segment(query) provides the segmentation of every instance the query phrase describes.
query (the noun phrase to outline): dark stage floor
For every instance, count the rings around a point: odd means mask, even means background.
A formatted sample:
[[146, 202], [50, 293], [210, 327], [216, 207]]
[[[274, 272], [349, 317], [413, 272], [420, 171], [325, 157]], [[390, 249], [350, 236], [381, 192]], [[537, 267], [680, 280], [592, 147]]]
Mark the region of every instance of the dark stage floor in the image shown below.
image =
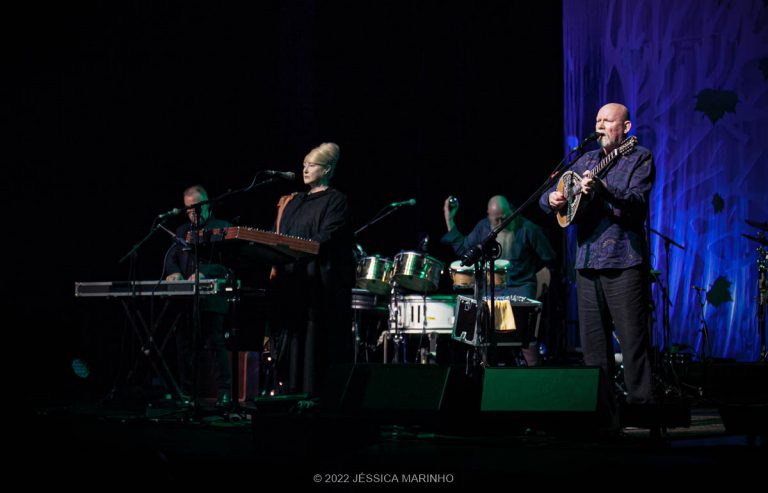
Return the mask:
[[700, 401], [684, 407], [690, 426], [678, 417], [659, 429], [624, 427], [618, 436], [592, 427], [580, 416], [561, 414], [555, 423], [519, 413], [428, 413], [327, 411], [306, 406], [306, 401], [286, 399], [248, 403], [237, 413], [216, 412], [210, 400], [202, 401], [197, 413], [168, 401], [153, 402], [151, 407], [126, 407], [115, 401], [82, 402], [39, 405], [22, 419], [9, 422], [20, 442], [11, 457], [30, 471], [23, 474], [34, 482], [54, 480], [60, 486], [187, 486], [214, 483], [221, 488], [274, 486], [327, 487], [421, 487], [428, 482], [432, 487], [469, 489], [481, 485], [497, 484], [508, 489], [521, 486], [581, 488], [585, 487], [668, 486], [705, 486], [724, 478], [739, 484], [764, 483], [766, 458], [766, 407], [764, 403], [711, 407], [713, 402]]

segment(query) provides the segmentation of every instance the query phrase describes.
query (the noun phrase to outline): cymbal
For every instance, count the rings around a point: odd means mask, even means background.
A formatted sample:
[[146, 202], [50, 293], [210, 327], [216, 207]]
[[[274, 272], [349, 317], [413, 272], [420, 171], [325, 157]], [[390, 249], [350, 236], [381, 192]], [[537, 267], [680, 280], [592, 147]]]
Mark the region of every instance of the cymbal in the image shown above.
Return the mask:
[[748, 239], [756, 242], [764, 246], [768, 246], [768, 239], [763, 238], [761, 237], [757, 237], [745, 234], [742, 234], [742, 236]]
[[768, 232], [768, 221], [761, 222], [749, 220], [750, 219], [745, 219], [745, 223], [746, 223], [751, 226], [762, 230]]

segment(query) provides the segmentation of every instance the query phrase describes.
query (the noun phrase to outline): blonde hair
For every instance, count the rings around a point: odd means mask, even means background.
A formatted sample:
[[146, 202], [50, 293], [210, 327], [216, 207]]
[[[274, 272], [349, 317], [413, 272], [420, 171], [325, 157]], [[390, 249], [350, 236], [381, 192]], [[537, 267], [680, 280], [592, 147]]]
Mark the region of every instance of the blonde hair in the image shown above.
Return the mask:
[[330, 142], [323, 143], [311, 150], [304, 159], [304, 162], [311, 162], [321, 164], [329, 167], [329, 178], [333, 176], [340, 154], [340, 148], [337, 144]]

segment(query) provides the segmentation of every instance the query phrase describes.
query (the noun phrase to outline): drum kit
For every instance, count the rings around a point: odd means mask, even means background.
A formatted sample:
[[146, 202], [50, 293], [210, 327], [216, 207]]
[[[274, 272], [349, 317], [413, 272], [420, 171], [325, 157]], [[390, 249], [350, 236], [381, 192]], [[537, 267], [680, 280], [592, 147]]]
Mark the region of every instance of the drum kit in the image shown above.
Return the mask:
[[[384, 345], [384, 361], [388, 362], [388, 342], [392, 340], [395, 344], [394, 362], [398, 362], [399, 347], [406, 334], [420, 333], [428, 331], [443, 330], [450, 331], [455, 303], [450, 297], [435, 297], [426, 295], [438, 289], [441, 276], [444, 270], [444, 263], [424, 253], [415, 251], [403, 251], [395, 256], [394, 260], [377, 255], [361, 257], [357, 263], [356, 276], [356, 287], [353, 291], [353, 301], [355, 345], [355, 363], [359, 359], [358, 351], [361, 346], [368, 347], [361, 340], [360, 326], [363, 312], [374, 313], [374, 316], [388, 314], [388, 327], [382, 333], [378, 340], [378, 345]], [[406, 291], [422, 293], [407, 295]]]
[[[360, 327], [364, 312], [382, 317], [387, 313], [387, 327], [378, 338], [377, 345], [384, 346], [384, 362], [399, 362], [401, 344], [405, 342], [405, 335], [420, 334], [429, 338], [429, 349], [419, 348], [418, 361], [422, 363], [430, 362], [434, 359], [437, 335], [444, 334], [450, 335], [454, 327], [457, 295], [431, 294], [438, 290], [445, 266], [443, 262], [420, 251], [402, 251], [390, 259], [378, 255], [361, 257], [358, 261], [356, 272], [356, 287], [353, 291], [352, 306], [355, 315], [353, 327], [356, 342], [355, 363], [359, 358], [359, 348], [368, 346], [363, 342]], [[455, 292], [472, 291], [475, 281], [474, 266], [462, 267], [459, 260], [450, 264], [450, 274]], [[501, 288], [506, 286], [509, 260], [496, 260], [493, 276], [496, 287]], [[389, 359], [388, 344], [391, 340], [395, 345], [393, 357]], [[407, 361], [405, 348], [403, 348], [403, 358]]]

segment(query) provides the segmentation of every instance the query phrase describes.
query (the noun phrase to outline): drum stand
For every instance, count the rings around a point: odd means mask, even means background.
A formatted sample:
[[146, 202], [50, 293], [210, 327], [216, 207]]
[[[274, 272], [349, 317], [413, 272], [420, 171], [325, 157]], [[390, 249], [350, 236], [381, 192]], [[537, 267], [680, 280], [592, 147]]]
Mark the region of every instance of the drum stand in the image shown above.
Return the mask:
[[[353, 308], [352, 311], [352, 325], [353, 347], [353, 363], [356, 364], [358, 363], [358, 354], [360, 350], [362, 343], [360, 335], [360, 316], [357, 309]], [[367, 361], [367, 351], [366, 353], [366, 363]]]
[[389, 309], [389, 333], [385, 335], [383, 345], [383, 355], [384, 363], [388, 363], [388, 346], [387, 342], [390, 336], [394, 344], [394, 354], [391, 363], [395, 364], [399, 364], [400, 344], [406, 342], [402, 333], [401, 335], [398, 321], [399, 309], [398, 299], [399, 295], [399, 287], [397, 282], [393, 280]]
[[[379, 338], [379, 344], [383, 346], [383, 363], [401, 364], [401, 353], [402, 355], [402, 363], [408, 363], [407, 356], [407, 349], [406, 328], [414, 328], [408, 325], [407, 314], [402, 311], [401, 296], [396, 283], [394, 283], [389, 306], [388, 330], [384, 331]], [[436, 363], [438, 341], [436, 332], [427, 332], [428, 326], [427, 310], [428, 306], [426, 293], [422, 293], [421, 310], [415, 314], [411, 313], [411, 320], [421, 318], [421, 327], [420, 336], [413, 364], [432, 364]], [[390, 362], [389, 358], [389, 343], [390, 339], [394, 344], [394, 353]], [[422, 346], [427, 336], [428, 345]]]
[[[436, 363], [437, 351], [437, 334], [433, 332], [427, 333], [428, 316], [427, 309], [428, 305], [427, 300], [427, 292], [422, 292], [422, 310], [421, 315], [422, 327], [417, 350], [415, 363], [420, 364], [432, 364]], [[423, 345], [425, 335], [428, 339], [428, 347], [421, 346]]]
[[[423, 308], [422, 313], [422, 331], [419, 340], [417, 357], [418, 359], [417, 363], [422, 364], [436, 364], [437, 352], [437, 334], [434, 332], [427, 332], [428, 317], [427, 310], [428, 305], [426, 292], [422, 294], [422, 304]], [[421, 346], [423, 345], [425, 335], [428, 340], [428, 347]]]

